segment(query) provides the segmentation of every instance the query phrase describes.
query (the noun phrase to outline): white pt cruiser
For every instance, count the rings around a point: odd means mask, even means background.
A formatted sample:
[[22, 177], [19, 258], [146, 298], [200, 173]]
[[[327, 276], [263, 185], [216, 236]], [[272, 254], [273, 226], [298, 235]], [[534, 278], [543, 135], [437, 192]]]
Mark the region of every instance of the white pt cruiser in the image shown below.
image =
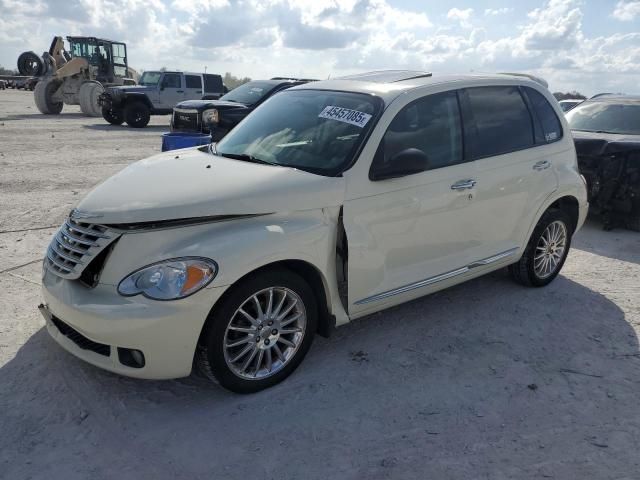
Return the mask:
[[189, 376], [194, 362], [205, 375], [235, 392], [252, 392], [274, 385], [292, 373], [308, 351], [316, 333], [326, 335], [338, 325], [507, 266], [517, 282], [536, 287], [547, 285], [557, 276], [568, 254], [572, 236], [583, 223], [588, 205], [570, 131], [558, 104], [539, 80], [513, 75], [432, 76], [423, 72], [384, 71], [307, 84], [281, 92], [260, 106], [218, 144], [158, 155], [132, 164], [94, 189], [71, 213], [50, 244], [44, 261], [42, 310], [50, 334], [64, 348], [87, 362], [123, 375], [156, 379]]

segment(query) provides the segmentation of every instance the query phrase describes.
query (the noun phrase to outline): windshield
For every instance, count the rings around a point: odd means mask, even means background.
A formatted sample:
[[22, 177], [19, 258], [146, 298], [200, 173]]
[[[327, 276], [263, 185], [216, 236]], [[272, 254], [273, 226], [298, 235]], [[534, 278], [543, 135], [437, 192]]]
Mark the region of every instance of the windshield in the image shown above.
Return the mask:
[[247, 105], [251, 105], [256, 103], [266, 96], [276, 85], [272, 82], [253, 81], [244, 84], [237, 87], [228, 93], [222, 96], [220, 100], [235, 102]]
[[570, 127], [574, 130], [610, 133], [640, 135], [640, 103], [621, 103], [599, 102], [590, 102], [576, 106], [566, 114]]
[[323, 175], [330, 176], [340, 173], [350, 165], [360, 146], [373, 126], [381, 102], [375, 97], [363, 94], [316, 90], [289, 90], [272, 97], [252, 113], [217, 144], [216, 148], [218, 155], [247, 156], [263, 162], [292, 167]]
[[139, 85], [148, 86], [155, 86], [159, 83], [162, 73], [160, 72], [144, 72], [140, 78]]

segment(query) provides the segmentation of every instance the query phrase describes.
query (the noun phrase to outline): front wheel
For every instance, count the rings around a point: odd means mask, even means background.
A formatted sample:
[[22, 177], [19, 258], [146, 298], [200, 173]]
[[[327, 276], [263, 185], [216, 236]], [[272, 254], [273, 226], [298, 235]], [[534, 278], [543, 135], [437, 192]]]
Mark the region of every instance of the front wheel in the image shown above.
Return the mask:
[[570, 248], [572, 232], [571, 223], [566, 214], [560, 210], [549, 210], [543, 214], [532, 234], [522, 258], [516, 263], [510, 266], [509, 270], [515, 281], [527, 286], [541, 287], [546, 285], [555, 279], [564, 264]]
[[203, 374], [230, 390], [239, 393], [252, 393], [275, 385], [291, 374], [301, 362], [311, 346], [317, 323], [317, 304], [314, 294], [304, 279], [298, 275], [287, 270], [275, 270], [256, 274], [234, 287], [211, 313], [199, 342], [197, 353], [197, 363]]
[[125, 116], [125, 120], [130, 127], [139, 128], [143, 128], [149, 123], [150, 119], [150, 111], [149, 107], [140, 101], [134, 101], [126, 105], [124, 114]]
[[111, 108], [103, 107], [101, 111], [104, 119], [109, 123], [113, 125], [121, 125], [124, 121], [124, 114], [122, 108]]

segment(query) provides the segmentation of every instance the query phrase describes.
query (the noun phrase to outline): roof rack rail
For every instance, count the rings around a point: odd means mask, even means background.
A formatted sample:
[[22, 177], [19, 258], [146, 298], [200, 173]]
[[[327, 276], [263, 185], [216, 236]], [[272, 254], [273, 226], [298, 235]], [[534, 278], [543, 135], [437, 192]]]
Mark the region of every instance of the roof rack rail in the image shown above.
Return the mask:
[[548, 88], [548, 82], [540, 77], [533, 75], [525, 73], [503, 72], [499, 72], [500, 75], [506, 75], [524, 77], [529, 79], [545, 87], [546, 88]]
[[303, 78], [289, 77], [273, 77], [269, 80], [289, 80], [294, 81], [309, 82], [318, 81], [318, 79]]

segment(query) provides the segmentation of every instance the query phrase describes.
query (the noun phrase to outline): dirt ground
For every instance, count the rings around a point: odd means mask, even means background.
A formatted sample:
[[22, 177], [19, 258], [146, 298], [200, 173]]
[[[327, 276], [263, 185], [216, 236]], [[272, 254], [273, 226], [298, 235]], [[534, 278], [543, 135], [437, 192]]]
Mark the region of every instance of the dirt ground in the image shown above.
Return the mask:
[[150, 127], [142, 130], [108, 126], [102, 119], [81, 117], [78, 108], [69, 107], [59, 116], [38, 115], [30, 92], [0, 90], [0, 478], [5, 479], [327, 479], [640, 479], [640, 234], [619, 230], [605, 233], [592, 221], [578, 235], [561, 276], [546, 289], [529, 289], [513, 284], [503, 271], [343, 326], [329, 339], [318, 338], [306, 360], [293, 376], [275, 388], [250, 396], [236, 396], [195, 376], [175, 381], [144, 381], [120, 377], [87, 365], [59, 348], [48, 336], [38, 311], [41, 259], [49, 239], [70, 209], [92, 186], [134, 161], [160, 150], [160, 133], [167, 130], [168, 117], [153, 117]]

